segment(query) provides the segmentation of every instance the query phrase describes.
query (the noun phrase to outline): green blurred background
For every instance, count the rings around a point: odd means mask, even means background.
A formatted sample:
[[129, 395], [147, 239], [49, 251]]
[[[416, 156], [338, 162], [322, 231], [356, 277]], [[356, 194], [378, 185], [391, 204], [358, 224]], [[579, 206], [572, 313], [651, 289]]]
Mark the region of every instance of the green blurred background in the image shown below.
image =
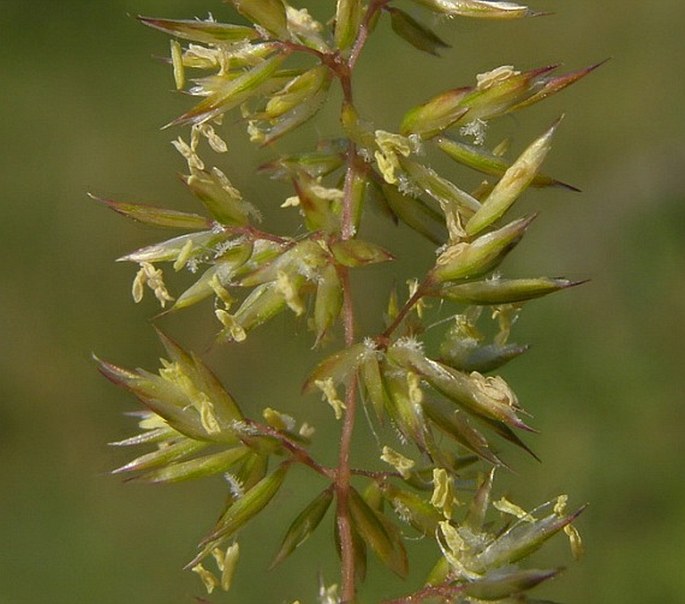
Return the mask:
[[[511, 499], [527, 507], [567, 491], [573, 504], [591, 503], [579, 523], [588, 551], [581, 564], [572, 563], [563, 538], [540, 553], [538, 564], [569, 564], [569, 572], [538, 595], [569, 603], [674, 604], [685, 601], [685, 482], [683, 478], [683, 353], [685, 314], [685, 104], [682, 0], [567, 1], [539, 0], [530, 4], [556, 15], [512, 23], [442, 22], [437, 31], [453, 45], [439, 60], [404, 47], [383, 23], [363, 58], [356, 83], [359, 105], [381, 128], [392, 130], [405, 109], [441, 89], [472, 83], [474, 74], [505, 63], [525, 68], [560, 62], [572, 70], [612, 57], [598, 72], [543, 104], [500, 122], [497, 134], [514, 135], [518, 150], [562, 113], [567, 114], [544, 171], [580, 187], [585, 193], [541, 192], [528, 194], [522, 209], [543, 209], [530, 235], [504, 267], [510, 275], [561, 275], [592, 280], [581, 288], [529, 304], [515, 328], [514, 339], [534, 346], [505, 372], [543, 433], [528, 440], [545, 462], [541, 465], [513, 451], [508, 456], [519, 474], [501, 481]], [[0, 603], [183, 603], [203, 594], [197, 577], [181, 570], [217, 514], [225, 487], [221, 481], [160, 488], [129, 484], [107, 474], [130, 453], [105, 446], [132, 433], [135, 424], [121, 412], [135, 410], [137, 404], [97, 375], [90, 352], [125, 365], [155, 368], [160, 350], [148, 321], [158, 310], [150, 299], [135, 307], [129, 295], [134, 268], [112, 260], [160, 234], [127, 222], [87, 198], [87, 194], [195, 209], [175, 176], [185, 167], [168, 141], [179, 133], [159, 128], [190, 105], [187, 99], [174, 93], [170, 71], [151, 57], [167, 54], [166, 38], [137, 24], [129, 15], [234, 18], [230, 9], [217, 0], [0, 0], [0, 139], [2, 143], [0, 239], [3, 269], [0, 309]], [[203, 353], [240, 400], [272, 405], [316, 424], [331, 425], [329, 410], [315, 398], [299, 400], [299, 383], [315, 358], [302, 325], [294, 338], [285, 317], [256, 332], [241, 349], [211, 346], [215, 326], [206, 305], [159, 323], [187, 346]], [[326, 530], [271, 574], [263, 570], [279, 539], [268, 519], [283, 527], [310, 484], [303, 473], [288, 481], [278, 503], [247, 533], [234, 591], [212, 602], [313, 602], [318, 570], [331, 582], [337, 579]], [[222, 166], [250, 198], [264, 207], [268, 224], [287, 231], [293, 223], [278, 224], [283, 188], [251, 178], [249, 170], [270, 154], [247, 149], [242, 132], [229, 128], [230, 153]], [[412, 261], [401, 265], [408, 275], [429, 265], [432, 249], [408, 231], [371, 220], [378, 233], [410, 246]], [[380, 269], [361, 283], [367, 318], [380, 308]], [[375, 603], [385, 593], [386, 570], [373, 567], [371, 581], [381, 584], [364, 598]], [[335, 131], [333, 110], [310, 133], [326, 135]], [[333, 0], [309, 1], [316, 16], [328, 15]], [[420, 572], [431, 564], [430, 547], [418, 543]], [[317, 448], [328, 456], [325, 428]]]

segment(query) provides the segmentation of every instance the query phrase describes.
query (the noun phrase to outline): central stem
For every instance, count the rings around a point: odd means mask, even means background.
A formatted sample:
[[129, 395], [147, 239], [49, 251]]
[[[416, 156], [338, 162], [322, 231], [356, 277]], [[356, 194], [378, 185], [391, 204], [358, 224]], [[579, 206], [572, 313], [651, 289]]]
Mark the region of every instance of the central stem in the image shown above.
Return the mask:
[[[349, 505], [349, 496], [351, 472], [350, 456], [356, 413], [356, 376], [352, 375], [347, 381], [345, 401], [346, 407], [341, 434], [336, 483], [338, 510], [337, 518], [341, 553], [341, 582], [343, 602], [353, 602], [355, 597], [355, 584], [354, 561], [355, 557], [353, 536]], [[347, 153], [347, 167], [344, 190], [341, 233], [343, 239], [350, 239], [354, 234], [353, 214], [352, 210], [353, 202], [356, 159], [356, 147], [350, 142]], [[345, 267], [339, 267], [343, 288], [343, 319], [345, 344], [349, 347], [354, 344], [355, 339], [353, 299], [351, 294], [349, 270]]]
[[[346, 409], [343, 421], [335, 483], [337, 498], [337, 521], [340, 543], [341, 567], [341, 599], [344, 604], [350, 604], [355, 601], [355, 553], [352, 520], [349, 506], [352, 470], [350, 460], [351, 446], [356, 416], [357, 396], [357, 379], [355, 373], [347, 380], [345, 400]], [[367, 40], [372, 19], [389, 0], [372, 0], [360, 25], [357, 38], [345, 62], [339, 54], [331, 67], [340, 82], [345, 103], [353, 107], [351, 75], [361, 52]], [[355, 143], [349, 139], [346, 155], [346, 165], [341, 222], [341, 239], [346, 240], [352, 239], [356, 232], [355, 184], [361, 168]], [[342, 282], [343, 296], [342, 318], [344, 327], [344, 339], [347, 347], [353, 346], [355, 340], [354, 311], [350, 283], [349, 268], [340, 265], [339, 274]]]

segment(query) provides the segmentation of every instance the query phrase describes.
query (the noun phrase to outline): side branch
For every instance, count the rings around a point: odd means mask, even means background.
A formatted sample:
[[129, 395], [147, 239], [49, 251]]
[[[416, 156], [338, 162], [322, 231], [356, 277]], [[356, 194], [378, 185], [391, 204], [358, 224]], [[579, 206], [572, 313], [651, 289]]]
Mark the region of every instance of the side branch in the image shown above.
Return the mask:
[[354, 67], [365, 44], [368, 38], [370, 31], [371, 24], [377, 13], [391, 1], [389, 0], [372, 0], [372, 1], [368, 8], [363, 21], [362, 21], [358, 35], [349, 57], [348, 64], [351, 70]]
[[335, 473], [332, 469], [322, 465], [312, 458], [305, 448], [282, 433], [275, 429], [267, 425], [251, 420], [245, 420], [245, 423], [252, 427], [261, 434], [272, 437], [280, 442], [292, 455], [292, 460], [303, 464], [309, 467], [318, 473], [330, 479], [334, 477]]
[[400, 325], [406, 316], [412, 309], [423, 297], [427, 295], [431, 288], [433, 281], [430, 275], [421, 282], [414, 293], [400, 310], [395, 318], [382, 334], [377, 337], [376, 341], [378, 345], [384, 348], [388, 345], [389, 339], [392, 334]]

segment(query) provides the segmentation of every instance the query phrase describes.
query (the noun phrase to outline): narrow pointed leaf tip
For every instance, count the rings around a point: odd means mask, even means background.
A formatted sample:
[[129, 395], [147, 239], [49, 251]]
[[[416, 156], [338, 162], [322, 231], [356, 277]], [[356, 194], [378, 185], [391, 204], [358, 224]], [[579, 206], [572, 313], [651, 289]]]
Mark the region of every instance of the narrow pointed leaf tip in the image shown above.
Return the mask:
[[289, 467], [288, 463], [283, 463], [278, 468], [258, 482], [241, 497], [231, 504], [222, 515], [211, 533], [201, 544], [202, 550], [186, 567], [190, 568], [201, 561], [205, 557], [216, 547], [229, 538], [265, 508], [278, 492], [282, 485]]
[[452, 281], [480, 276], [496, 268], [519, 242], [536, 215], [530, 216], [518, 219], [497, 230], [482, 235], [470, 243], [463, 242], [448, 246], [446, 250], [437, 258], [436, 265], [431, 273], [434, 280], [438, 282]]
[[173, 20], [139, 16], [135, 17], [142, 23], [147, 26], [182, 39], [209, 44], [232, 43], [258, 39], [260, 34], [254, 29], [249, 27], [230, 24], [219, 23], [211, 20]]
[[563, 572], [563, 568], [547, 570], [530, 569], [526, 570], [516, 570], [492, 574], [468, 584], [463, 591], [467, 595], [480, 600], [490, 601], [503, 599], [529, 590], [543, 582], [553, 578]]
[[471, 426], [461, 411], [451, 408], [447, 402], [428, 398], [421, 405], [428, 419], [444, 432], [464, 447], [495, 466], [507, 467], [505, 463], [493, 452], [484, 436]]
[[130, 371], [97, 359], [100, 372], [111, 381], [133, 393], [146, 407], [159, 416], [170, 426], [182, 434], [194, 440], [227, 443], [233, 443], [237, 440], [232, 425], [243, 417], [236, 403], [211, 372], [197, 357], [185, 351], [169, 338], [158, 332], [172, 362], [162, 361], [163, 366], [156, 375], [141, 369]]
[[441, 39], [430, 29], [420, 23], [404, 11], [396, 8], [387, 8], [386, 10], [390, 13], [391, 19], [391, 24], [393, 31], [411, 45], [418, 49], [438, 57], [440, 50], [451, 47]]
[[280, 548], [269, 568], [272, 569], [288, 557], [293, 552], [303, 544], [316, 529], [329, 508], [333, 498], [333, 489], [327, 488], [311, 501], [293, 521], [284, 538]]
[[533, 180], [551, 148], [551, 141], [562, 118], [554, 123], [550, 129], [532, 143], [506, 171], [500, 180], [479, 208], [466, 224], [466, 233], [470, 236], [477, 234], [502, 216], [507, 211]]
[[242, 446], [185, 461], [170, 464], [164, 467], [147, 472], [132, 479], [137, 482], [150, 483], [175, 483], [197, 479], [225, 472], [249, 454], [249, 449]]
[[523, 410], [518, 403], [518, 399], [507, 383], [499, 376], [484, 376], [476, 371], [468, 375], [427, 357], [421, 351], [413, 350], [399, 341], [388, 349], [388, 354], [394, 363], [418, 375], [445, 397], [455, 403], [464, 411], [475, 418], [484, 421], [497, 431], [499, 424], [505, 429], [509, 426], [533, 432], [535, 431], [524, 423], [517, 415]]
[[[439, 136], [434, 140], [438, 148], [454, 161], [487, 175], [502, 177], [512, 163], [480, 147], [472, 145], [444, 136]], [[535, 187], [559, 187], [576, 192], [580, 192], [579, 188], [548, 176], [537, 173], [529, 185]]]
[[550, 76], [560, 65], [551, 65], [519, 72], [511, 66], [501, 66], [477, 76], [477, 85], [450, 89], [442, 92], [408, 111], [401, 122], [400, 131], [403, 135], [418, 134], [424, 139], [429, 139], [448, 129], [467, 122], [486, 121], [532, 105], [560, 91], [583, 77], [598, 67], [601, 63], [588, 68], [558, 76]]
[[285, 59], [288, 53], [282, 52], [261, 61], [257, 66], [232, 79], [228, 79], [207, 97], [190, 110], [168, 124], [164, 128], [187, 124], [199, 124], [215, 118], [228, 111], [240, 105], [249, 99], [259, 94], [266, 87], [271, 85], [270, 79]]
[[519, 521], [498, 537], [476, 556], [474, 567], [482, 569], [498, 567], [517, 562], [538, 549], [555, 534], [574, 521], [587, 506], [583, 506], [575, 512], [569, 515], [558, 515], [554, 513], [532, 522]]
[[537, 16], [541, 15], [525, 6], [506, 1], [478, 0], [413, 0], [417, 3], [423, 5], [437, 13], [445, 14], [452, 17], [456, 16], [499, 20], [506, 19], [514, 19], [533, 16]]
[[541, 80], [542, 86], [535, 94], [513, 106], [510, 110], [515, 111], [527, 107], [563, 90], [565, 88], [576, 82], [606, 63], [610, 59], [606, 59], [588, 67], [575, 71], [553, 77], [546, 77]]
[[200, 215], [146, 205], [115, 201], [101, 198], [88, 194], [91, 198], [105, 205], [116, 212], [135, 221], [152, 226], [196, 230], [203, 230], [211, 227], [212, 221]]
[[183, 439], [176, 442], [157, 449], [149, 453], [145, 454], [118, 468], [112, 471], [112, 474], [116, 474], [146, 470], [166, 465], [170, 463], [190, 456], [207, 447], [209, 443], [194, 441], [187, 439]]
[[351, 487], [350, 492], [349, 506], [353, 523], [360, 536], [367, 543], [382, 562], [391, 570], [400, 577], [405, 577], [408, 572], [408, 563], [407, 554], [397, 528], [382, 514], [372, 509], [355, 489]]
[[493, 305], [518, 303], [544, 296], [551, 293], [579, 285], [586, 281], [573, 281], [563, 278], [542, 278], [518, 279], [489, 279], [454, 285], [444, 286], [436, 295], [464, 304], [485, 305]]

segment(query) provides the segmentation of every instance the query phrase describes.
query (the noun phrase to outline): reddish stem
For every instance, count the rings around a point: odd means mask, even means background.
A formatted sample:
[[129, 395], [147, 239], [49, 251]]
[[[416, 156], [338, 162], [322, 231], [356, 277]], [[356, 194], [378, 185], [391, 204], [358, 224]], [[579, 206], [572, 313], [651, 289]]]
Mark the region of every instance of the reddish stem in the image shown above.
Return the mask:
[[434, 283], [430, 273], [418, 286], [414, 293], [400, 310], [394, 320], [386, 329], [383, 333], [376, 338], [376, 342], [382, 347], [387, 347], [391, 335], [400, 325], [406, 316], [419, 301], [427, 294]]
[[[351, 446], [356, 414], [357, 398], [357, 380], [354, 374], [347, 381], [345, 402], [346, 407], [341, 434], [338, 463], [336, 471], [335, 486], [337, 498], [337, 520], [340, 538], [341, 560], [341, 575], [342, 603], [351, 603], [355, 601], [356, 588], [354, 543], [349, 505], [350, 481], [353, 473], [350, 463]], [[353, 105], [351, 74], [368, 37], [370, 24], [376, 12], [382, 8], [389, 0], [372, 0], [362, 23], [356, 40], [346, 62], [340, 54], [321, 59], [335, 73], [340, 82], [345, 103]], [[341, 239], [346, 240], [352, 239], [355, 233], [354, 214], [354, 184], [358, 167], [357, 149], [354, 143], [349, 141], [346, 157], [347, 164], [346, 169], [341, 220]], [[339, 267], [343, 293], [343, 305], [342, 312], [345, 344], [349, 347], [353, 345], [355, 340], [354, 310], [350, 286], [349, 271], [346, 267]]]
[[259, 433], [273, 437], [281, 443], [292, 455], [292, 460], [303, 464], [309, 467], [318, 473], [330, 479], [334, 479], [335, 475], [335, 471], [320, 464], [312, 458], [305, 448], [281, 432], [270, 426], [251, 420], [245, 420], [248, 424], [256, 429]]
[[352, 376], [347, 385], [346, 398], [346, 410], [343, 422], [337, 471], [336, 473], [337, 519], [340, 538], [341, 556], [341, 568], [342, 602], [347, 603], [355, 602], [355, 587], [354, 546], [349, 504], [350, 481], [352, 473], [350, 463], [351, 440], [353, 432], [356, 412], [356, 376]]
[[447, 603], [453, 601], [454, 597], [464, 591], [464, 586], [457, 586], [446, 584], [442, 585], [429, 585], [414, 593], [406, 596], [391, 600], [385, 600], [382, 604], [418, 604], [429, 599], [433, 600], [440, 598], [442, 602]]
[[368, 38], [370, 24], [376, 13], [389, 3], [391, 0], [373, 0], [369, 6], [362, 23], [361, 22], [359, 33], [351, 51], [348, 61], [349, 70], [353, 69]]
[[[356, 376], [352, 375], [346, 385], [346, 407], [341, 434], [336, 480], [337, 508], [337, 519], [340, 538], [342, 602], [353, 602], [355, 597], [354, 546], [349, 506], [349, 494], [351, 474], [350, 458], [351, 444], [355, 421], [357, 400], [356, 393]], [[351, 142], [348, 149], [347, 166], [343, 202], [341, 235], [343, 239], [351, 239], [354, 233], [354, 227], [352, 219], [353, 187], [356, 150]], [[339, 267], [343, 292], [343, 306], [342, 310], [345, 343], [349, 348], [354, 342], [355, 338], [353, 301], [351, 293], [349, 271], [346, 267]]]

